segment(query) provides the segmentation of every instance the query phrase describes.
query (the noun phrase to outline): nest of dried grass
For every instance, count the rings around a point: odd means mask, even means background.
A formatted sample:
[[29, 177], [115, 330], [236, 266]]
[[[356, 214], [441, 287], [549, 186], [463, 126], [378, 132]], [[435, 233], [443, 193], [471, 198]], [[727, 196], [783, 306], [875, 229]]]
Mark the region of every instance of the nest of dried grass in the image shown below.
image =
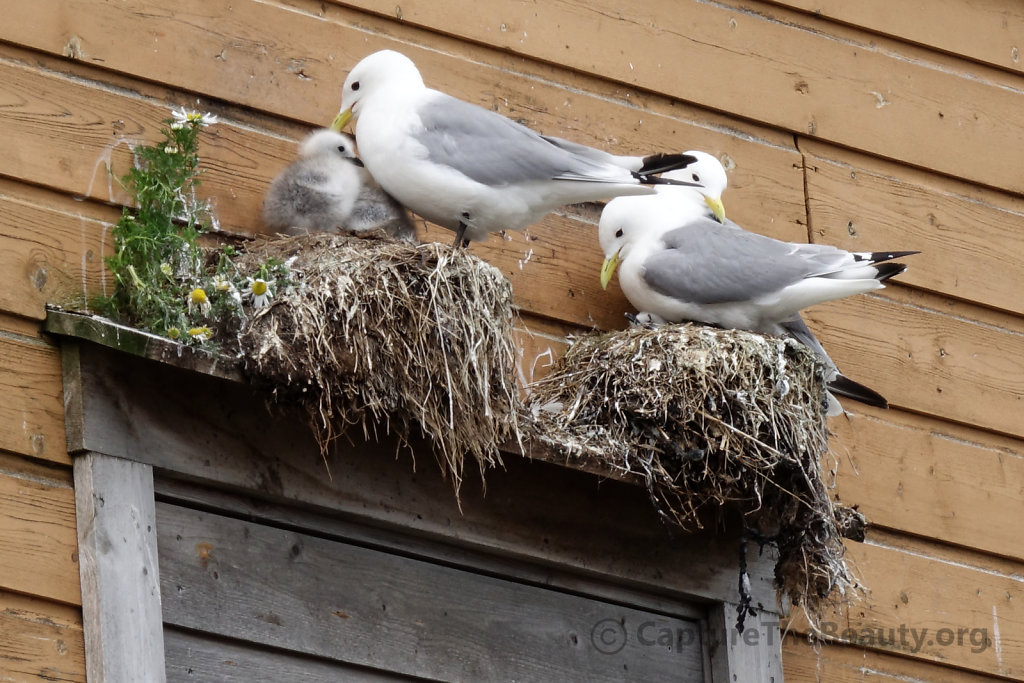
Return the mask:
[[262, 263], [271, 256], [286, 262], [301, 283], [290, 291], [277, 293], [272, 304], [243, 324], [239, 339], [246, 371], [258, 381], [271, 385], [278, 400], [295, 401], [305, 408], [322, 449], [355, 425], [374, 438], [379, 427], [396, 432], [403, 441], [422, 435], [433, 444], [442, 470], [459, 490], [466, 455], [474, 459], [482, 470], [500, 461], [498, 444], [519, 436], [520, 399], [514, 376], [513, 299], [509, 282], [497, 269], [466, 252], [434, 243], [415, 245], [376, 236], [316, 234], [266, 240], [249, 245], [240, 262]]
[[776, 580], [794, 604], [802, 605], [814, 622], [825, 602], [858, 585], [845, 562], [839, 519], [846, 511], [833, 503], [823, 478], [820, 460], [827, 450], [823, 369], [811, 353], [797, 342], [745, 332], [689, 324], [667, 326], [654, 330], [640, 327], [576, 339], [548, 376], [533, 386], [528, 406], [537, 436], [577, 463], [596, 462], [621, 472], [641, 475], [662, 518], [688, 529], [700, 528], [705, 510], [738, 504], [744, 515], [748, 538], [777, 546]]

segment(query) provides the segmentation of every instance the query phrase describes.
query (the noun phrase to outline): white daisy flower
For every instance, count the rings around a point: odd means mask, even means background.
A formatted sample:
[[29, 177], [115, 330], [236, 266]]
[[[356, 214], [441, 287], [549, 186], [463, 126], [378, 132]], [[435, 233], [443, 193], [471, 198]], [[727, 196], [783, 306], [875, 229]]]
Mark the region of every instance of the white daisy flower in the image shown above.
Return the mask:
[[173, 144], [169, 144], [164, 147], [163, 151], [167, 154], [175, 154], [179, 152], [179, 148]]
[[192, 339], [202, 342], [208, 341], [212, 335], [212, 330], [207, 326], [202, 326], [189, 329], [188, 333]]
[[233, 299], [237, 305], [241, 305], [242, 301], [241, 295], [233, 283], [224, 275], [216, 275], [213, 279], [213, 286], [217, 291], [225, 293]]
[[211, 308], [211, 304], [207, 295], [204, 289], [197, 287], [190, 292], [188, 299], [188, 309], [191, 314], [194, 307], [198, 307], [202, 315], [208, 315]]
[[175, 120], [172, 126], [172, 128], [177, 124], [179, 128], [186, 124], [194, 126], [206, 126], [214, 124], [218, 122], [218, 117], [208, 112], [204, 114], [193, 110], [186, 110], [183, 106], [179, 109], [172, 111], [172, 115]]
[[273, 296], [273, 292], [269, 283], [265, 279], [247, 277], [247, 284], [244, 292], [247, 298], [251, 296], [252, 304], [255, 308], [261, 308], [269, 306], [270, 300]]
[[171, 266], [168, 262], [162, 262], [159, 267], [161, 273], [168, 277], [171, 277], [173, 273], [173, 270]]

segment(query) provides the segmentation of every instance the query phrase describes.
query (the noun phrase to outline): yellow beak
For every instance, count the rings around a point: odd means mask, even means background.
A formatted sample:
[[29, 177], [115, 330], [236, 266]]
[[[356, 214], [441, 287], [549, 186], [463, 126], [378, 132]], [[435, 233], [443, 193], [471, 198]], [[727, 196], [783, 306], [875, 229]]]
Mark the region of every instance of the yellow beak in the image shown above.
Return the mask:
[[725, 219], [725, 209], [720, 197], [711, 197], [705, 196], [705, 202], [709, 208], [710, 208], [718, 222], [724, 223]]
[[618, 251], [610, 257], [606, 258], [603, 263], [601, 273], [601, 284], [603, 289], [606, 289], [617, 267], [621, 261]]
[[354, 115], [350, 107], [340, 112], [334, 119], [330, 127], [333, 130], [340, 133], [350, 121]]

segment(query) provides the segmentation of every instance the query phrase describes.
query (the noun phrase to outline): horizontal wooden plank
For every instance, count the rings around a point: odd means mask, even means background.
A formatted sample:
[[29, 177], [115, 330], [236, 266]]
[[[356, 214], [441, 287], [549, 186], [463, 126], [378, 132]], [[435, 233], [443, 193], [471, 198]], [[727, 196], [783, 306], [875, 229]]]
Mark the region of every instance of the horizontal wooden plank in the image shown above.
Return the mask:
[[[39, 73], [19, 63], [0, 61], [0, 73], [11, 76], [4, 83], [12, 100], [23, 103], [17, 112], [0, 121], [18, 148], [0, 160], [0, 172], [103, 201], [126, 201], [124, 194], [106, 175], [105, 164], [111, 163], [117, 176], [127, 168], [131, 143], [153, 138], [157, 120], [169, 114], [166, 105], [84, 80], [51, 73]], [[599, 289], [597, 276], [602, 258], [594, 226], [554, 215], [532, 230], [530, 239], [517, 232], [507, 243], [495, 237], [473, 249], [512, 277], [521, 307], [580, 324], [620, 324], [625, 307], [621, 299], [609, 299]], [[748, 220], [752, 228], [786, 239], [806, 239], [801, 159], [796, 152], [735, 132], [707, 131], [697, 123], [661, 116], [649, 124], [670, 138], [679, 129], [703, 135], [708, 147], [732, 159], [734, 187], [729, 198], [730, 213], [739, 220]], [[293, 143], [225, 122], [210, 128], [202, 140], [201, 153], [209, 173], [204, 177], [204, 189], [216, 199], [218, 214], [224, 224], [251, 230], [255, 228], [262, 194], [269, 180], [294, 155]], [[538, 110], [545, 113], [565, 92], [551, 84], [520, 77], [511, 84], [536, 101], [544, 94]], [[621, 107], [593, 96], [587, 105], [588, 117], [597, 120], [614, 117]], [[81, 234], [82, 224], [72, 211], [65, 215], [47, 215], [58, 224], [53, 233], [70, 235]], [[68, 136], [54, 136], [52, 111], [60, 103], [70, 103], [72, 121], [60, 123], [69, 129]], [[43, 159], [57, 155], [62, 172], [55, 175]], [[451, 233], [435, 229], [429, 236], [448, 243]], [[558, 117], [547, 112], [540, 122], [553, 126]], [[11, 257], [18, 260], [33, 272], [28, 255]], [[437, 67], [455, 67], [453, 57]], [[120, 121], [117, 127], [107, 127], [108, 120]], [[478, 80], [488, 74], [470, 72]]]
[[37, 336], [27, 336], [22, 333], [6, 331], [12, 326], [0, 315], [0, 449], [58, 463], [69, 463], [63, 419], [64, 415], [59, 352], [55, 346]]
[[[370, 549], [160, 503], [157, 512], [164, 618], [169, 623], [274, 647], [406, 674], [453, 680], [558, 678], [564, 680], [619, 680], [624, 667], [642, 681], [676, 676], [700, 679], [703, 665], [698, 622], [648, 613], [591, 599]], [[660, 628], [689, 633], [692, 644], [677, 651], [672, 648], [653, 648], [631, 638], [613, 658], [598, 649], [590, 638], [595, 626], [605, 621], [634, 625], [654, 620]], [[496, 643], [501, 643], [502, 657], [491, 657]]]
[[[0, 173], [73, 195], [124, 204], [129, 197], [115, 180], [131, 168], [131, 147], [160, 139], [158, 131], [161, 119], [170, 118], [172, 105], [73, 76], [38, 69], [3, 57], [0, 51], [0, 100], [11, 103], [0, 116], [0, 128], [10, 143], [9, 153], [0, 160]], [[293, 154], [293, 143], [277, 137], [259, 134], [245, 142], [254, 133], [224, 122], [206, 130], [200, 138], [199, 153], [207, 173], [200, 194], [216, 198], [216, 212], [225, 225], [252, 229], [257, 223], [264, 190], [273, 172], [286, 164]]]
[[[599, 140], [622, 149], [658, 147], [667, 139], [657, 124], [651, 129], [649, 117], [657, 114], [700, 121], [709, 128], [738, 131], [788, 148], [792, 141], [789, 135], [674, 102], [642, 93], [626, 93], [618, 86], [555, 66], [527, 62], [505, 52], [471, 44], [457, 36], [431, 34], [337, 4], [295, 2], [286, 7], [249, 0], [245, 2], [182, 0], [172, 10], [152, 0], [123, 5], [94, 5], [86, 1], [42, 0], [37, 6], [10, 6], [8, 29], [0, 28], [0, 36], [14, 44], [190, 91], [316, 125], [326, 125], [337, 111], [342, 83], [349, 68], [370, 51], [402, 42], [426, 73], [445, 78], [448, 92], [479, 104], [510, 112], [517, 118], [544, 117], [549, 109], [562, 112], [547, 132], [586, 142]], [[576, 108], [590, 90], [601, 99], [613, 98], [630, 111], [619, 110], [611, 119], [591, 118], [587, 106]], [[124, 41], [109, 41], [106, 36], [113, 25], [124, 35]], [[514, 83], [529, 74], [531, 83], [524, 89]], [[572, 83], [572, 90], [551, 87], [558, 82]], [[44, 21], [39, 18], [61, 16], [61, 21]]]
[[530, 384], [546, 376], [556, 359], [563, 355], [567, 342], [566, 338], [570, 334], [584, 332], [579, 328], [551, 323], [535, 316], [523, 315], [515, 329], [516, 341], [516, 357], [515, 362], [517, 379], [521, 389], [527, 390]]
[[791, 634], [783, 639], [783, 666], [787, 683], [862, 683], [866, 680], [873, 681], [948, 683], [991, 683], [993, 677], [936, 664], [857, 647], [834, 644], [817, 646], [809, 644], [804, 636]]
[[[852, 642], [874, 651], [886, 651], [917, 659], [961, 667], [969, 671], [1015, 678], [1020, 677], [1024, 666], [1024, 622], [1017, 604], [1024, 581], [1019, 571], [1008, 574], [975, 568], [958, 561], [948, 561], [874, 543], [869, 532], [868, 542], [847, 544], [847, 560], [852, 563], [869, 592], [865, 599], [825, 618], [821, 626], [823, 632], [841, 641]], [[794, 609], [789, 627], [805, 634], [808, 629], [801, 612]]]
[[930, 3], [928, 11], [924, 12], [910, 6], [893, 5], [882, 0], [863, 0], [852, 3], [839, 0], [768, 0], [777, 4], [788, 6], [862, 28], [1024, 74], [1024, 13], [1020, 5], [999, 0], [946, 0]]
[[0, 450], [0, 473], [23, 478], [32, 479], [61, 487], [73, 487], [73, 476], [71, 468], [66, 465], [30, 458]]
[[836, 492], [845, 504], [858, 506], [872, 524], [1024, 561], [1024, 538], [1017, 532], [1024, 513], [1024, 442], [897, 410], [884, 411], [848, 402], [846, 416], [828, 422], [832, 433], [831, 448], [838, 471]]
[[[527, 559], [522, 560], [450, 543], [438, 543], [436, 539], [396, 528], [391, 529], [306, 506], [287, 504], [276, 505], [252, 497], [241, 491], [236, 492], [170, 477], [158, 477], [155, 481], [156, 495], [161, 502], [215, 513], [263, 525], [296, 531], [370, 548], [386, 548], [388, 552], [484, 574], [504, 577], [514, 581], [592, 597], [646, 611], [668, 613], [699, 620], [709, 616], [704, 604], [693, 604], [691, 612], [683, 613], [683, 607], [688, 601], [582, 575], [578, 573], [556, 571]], [[768, 611], [767, 616], [778, 621], [778, 615]]]
[[262, 647], [205, 635], [166, 626], [164, 634], [166, 653], [168, 682], [209, 683], [278, 683], [282, 681], [302, 681], [306, 683], [333, 683], [337, 681], [385, 681], [408, 680], [408, 678], [371, 669], [363, 668], [277, 651], [269, 651]]
[[0, 591], [0, 680], [9, 681], [39, 680], [84, 683], [86, 679], [83, 635], [80, 612], [75, 608], [23, 595]]
[[[729, 157], [735, 198], [728, 205], [737, 218], [768, 215], [770, 223], [765, 229], [800, 235], [804, 216], [800, 158], [792, 144], [764, 139], [739, 126], [733, 129], [713, 126], [686, 111], [647, 115], [644, 132], [629, 132], [636, 114], [627, 107], [590, 93], [572, 94], [580, 114], [569, 122], [556, 110], [566, 102], [566, 90], [538, 78], [481, 65], [467, 66], [462, 60], [416, 49], [433, 71], [464, 74], [460, 87], [483, 105], [492, 106], [541, 130], [609, 148], [608, 140], [595, 136], [593, 123], [601, 122], [600, 129], [609, 128], [625, 141], [614, 143], [624, 150], [682, 149], [697, 146]], [[0, 63], [5, 82], [4, 98], [16, 103], [0, 119], [16, 147], [2, 169], [8, 175], [105, 201], [124, 201], [126, 196], [104, 169], [111, 164], [117, 177], [128, 168], [130, 146], [155, 139], [157, 123], [169, 115], [170, 105], [107, 87], [101, 82], [34, 70], [10, 58]], [[270, 179], [295, 156], [294, 142], [262, 134], [247, 126], [244, 130], [226, 120], [206, 131], [200, 141], [200, 154], [209, 173], [204, 179], [204, 192], [216, 198], [217, 213], [224, 224], [255, 229], [262, 195]], [[60, 174], [46, 173], [38, 149], [51, 149], [58, 144]], [[501, 78], [507, 93], [481, 99], [478, 90]], [[62, 126], [77, 144], [53, 134], [53, 126]], [[312, 122], [329, 120], [335, 104]]]
[[[84, 412], [79, 448], [144, 461], [163, 472], [245, 489], [255, 495], [314, 506], [486, 552], [554, 566], [668, 595], [722, 599], [735, 595], [736, 547], [712, 532], [676, 536], [659, 520], [642, 488], [605, 480], [553, 465], [509, 457], [503, 469], [489, 471], [485, 493], [471, 465], [461, 490], [461, 508], [432, 462], [428, 445], [418, 444], [416, 461], [387, 438], [379, 444], [342, 443], [328, 456], [329, 477], [317, 446], [297, 412], [277, 409], [268, 414], [264, 394], [244, 385], [220, 380], [83, 344], [80, 378]], [[750, 559], [754, 598], [771, 612], [775, 607], [771, 554]], [[537, 519], [545, 519], [546, 535], [537, 539]], [[209, 406], [232, 406], [230, 411], [211, 410]]]
[[[1016, 114], [1024, 104], [1024, 89], [1018, 76], [961, 61], [783, 8], [759, 3], [715, 3], [660, 0], [626, 10], [614, 0], [545, 4], [505, 4], [482, 22], [471, 0], [441, 3], [413, 0], [401, 4], [400, 21], [499, 47], [521, 56], [558, 64], [753, 120], [995, 187], [1022, 192], [1024, 180], [1017, 171], [1024, 135], [1016, 123]], [[388, 17], [395, 16], [395, 4], [379, 0], [351, 0], [347, 2]], [[446, 90], [445, 79], [431, 81], [434, 86]]]
[[[112, 240], [107, 232], [121, 214], [110, 206], [106, 211], [96, 211], [95, 207], [54, 192], [46, 192], [17, 183], [0, 180], [0, 272], [5, 273], [4, 287], [0, 288], [0, 311], [41, 320], [45, 315], [46, 302], [69, 306], [81, 306], [89, 296], [103, 293], [107, 282], [103, 259], [112, 250]], [[96, 214], [105, 214], [106, 220], [98, 218]]]
[[975, 312], [968, 305], [958, 305], [953, 316], [939, 310], [932, 296], [892, 286], [882, 294], [867, 294], [809, 308], [804, 316], [844, 374], [881, 392], [895, 406], [1011, 435], [1024, 436], [1024, 423], [1020, 418], [1024, 400], [1020, 387], [1024, 385], [1024, 336], [1018, 331], [971, 320]]
[[1024, 261], [1024, 199], [978, 188], [960, 181], [922, 173], [813, 141], [800, 143], [808, 164], [807, 191], [813, 240], [857, 251], [916, 249], [924, 252], [906, 260], [909, 270], [899, 277], [899, 282], [1020, 314], [1024, 313], [1024, 302], [1017, 289], [1006, 284], [1018, 278], [1020, 262]]
[[74, 493], [70, 487], [10, 474], [0, 474], [0, 588], [38, 596], [74, 605], [81, 605], [79, 578]]
[[[90, 313], [58, 310], [49, 310], [42, 329], [48, 334], [60, 338], [72, 338], [72, 345], [80, 340], [94, 343], [142, 358], [169, 362], [178, 367], [213, 376], [240, 382], [245, 381], [245, 376], [236, 358], [201, 347], [187, 346], [167, 338]], [[74, 363], [74, 350], [63, 353], [62, 362], [66, 369], [69, 362]], [[70, 403], [65, 395], [65, 404]]]

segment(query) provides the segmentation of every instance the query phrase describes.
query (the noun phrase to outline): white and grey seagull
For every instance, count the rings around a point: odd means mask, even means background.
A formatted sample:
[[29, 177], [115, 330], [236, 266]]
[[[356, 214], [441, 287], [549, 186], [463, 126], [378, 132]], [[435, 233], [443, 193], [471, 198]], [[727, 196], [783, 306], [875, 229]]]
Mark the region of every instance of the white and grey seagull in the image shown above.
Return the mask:
[[[799, 311], [811, 305], [883, 288], [884, 281], [903, 272], [907, 266], [890, 261], [919, 252], [852, 252], [826, 245], [784, 242], [750, 232], [726, 218], [720, 196], [727, 187], [727, 176], [718, 159], [704, 152], [687, 152], [697, 160], [686, 169], [672, 171], [665, 176], [700, 183], [700, 187], [661, 186], [653, 196], [616, 198], [607, 204], [599, 222], [599, 238], [605, 257], [600, 278], [605, 289], [617, 268], [622, 292], [645, 320], [655, 323], [694, 321], [770, 334], [793, 336], [820, 356], [828, 371], [831, 392], [884, 408], [888, 404], [880, 394], [843, 376], [799, 315]], [[842, 411], [830, 395], [830, 415]]]
[[694, 160], [681, 154], [659, 154], [646, 157], [621, 157], [561, 139], [544, 136], [501, 115], [426, 87], [416, 64], [397, 51], [383, 50], [363, 58], [349, 73], [343, 88], [341, 110], [331, 127], [339, 132], [355, 117], [355, 135], [363, 163], [384, 190], [421, 217], [456, 232], [455, 245], [486, 238], [489, 233], [524, 229], [562, 205], [621, 196], [653, 193], [652, 185], [667, 182], [652, 174], [683, 167]]

